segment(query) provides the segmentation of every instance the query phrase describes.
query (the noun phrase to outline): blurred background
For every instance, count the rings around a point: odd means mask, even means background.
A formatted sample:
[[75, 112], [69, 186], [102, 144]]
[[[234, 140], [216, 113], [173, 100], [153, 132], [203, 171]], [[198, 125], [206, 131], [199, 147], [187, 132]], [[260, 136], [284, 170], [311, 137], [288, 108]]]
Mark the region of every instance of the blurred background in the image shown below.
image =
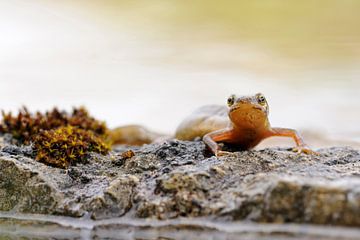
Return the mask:
[[153, 130], [171, 134], [182, 119], [197, 107], [206, 104], [224, 104], [231, 93], [244, 94], [265, 93], [270, 105], [270, 120], [273, 126], [298, 128], [313, 146], [348, 145], [360, 147], [360, 0], [312, 0], [294, 1], [283, 0], [223, 1], [201, 0], [190, 1], [172, 0], [103, 1], [67, 0], [58, 1], [48, 0], [0, 0], [0, 109], [15, 111], [25, 104], [31, 110], [46, 110], [55, 106], [69, 110], [74, 106], [84, 105], [98, 118], [107, 122], [110, 127], [128, 124], [141, 124]]

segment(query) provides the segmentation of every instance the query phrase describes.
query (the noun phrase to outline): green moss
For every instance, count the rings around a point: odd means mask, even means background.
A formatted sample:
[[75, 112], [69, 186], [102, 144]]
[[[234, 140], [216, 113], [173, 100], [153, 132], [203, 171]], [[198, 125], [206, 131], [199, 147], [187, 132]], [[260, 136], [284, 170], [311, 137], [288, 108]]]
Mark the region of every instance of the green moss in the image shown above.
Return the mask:
[[88, 112], [84, 107], [74, 108], [71, 114], [64, 111], [60, 111], [56, 108], [43, 114], [39, 112], [32, 114], [28, 111], [26, 107], [23, 107], [16, 116], [13, 116], [11, 112], [9, 113], [2, 112], [3, 118], [0, 124], [0, 133], [9, 133], [21, 144], [29, 144], [42, 130], [50, 130], [69, 125], [78, 127], [78, 128], [91, 131], [100, 136], [104, 136], [107, 132], [107, 128], [104, 122], [101, 122], [90, 116]]
[[35, 137], [33, 142], [36, 153], [36, 160], [55, 167], [66, 168], [70, 165], [74, 165], [77, 163], [86, 163], [87, 156], [90, 152], [94, 152], [102, 154], [107, 154], [111, 148], [103, 141], [103, 139], [97, 136], [91, 131], [82, 129], [68, 125], [69, 126], [60, 127], [54, 130], [49, 130], [41, 132]]
[[90, 116], [87, 110], [83, 107], [74, 109], [71, 114], [64, 111], [60, 111], [56, 108], [44, 114], [38, 112], [32, 115], [24, 106], [15, 117], [10, 113], [6, 113], [2, 112], [3, 118], [0, 124], [0, 133], [10, 133], [16, 139], [18, 144], [25, 144], [27, 145], [32, 143], [36, 154], [36, 160], [55, 167], [64, 168], [80, 162], [85, 163], [90, 152], [94, 152], [102, 154], [107, 154], [111, 148], [107, 142], [107, 134], [108, 130], [104, 122], [101, 122]]

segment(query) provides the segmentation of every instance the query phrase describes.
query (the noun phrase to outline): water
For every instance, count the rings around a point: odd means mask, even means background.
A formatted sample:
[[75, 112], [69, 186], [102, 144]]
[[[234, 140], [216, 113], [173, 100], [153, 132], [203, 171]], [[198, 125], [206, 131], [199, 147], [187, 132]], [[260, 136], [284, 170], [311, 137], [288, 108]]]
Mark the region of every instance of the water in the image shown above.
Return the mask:
[[43, 0], [25, 1], [0, 1], [0, 90], [0, 108], [13, 111], [26, 104], [31, 110], [45, 110], [55, 106], [71, 110], [71, 106], [86, 105], [96, 117], [106, 121], [110, 127], [126, 124], [138, 123], [160, 132], [172, 133], [180, 121], [196, 107], [206, 104], [223, 104], [230, 93], [247, 94], [262, 92], [268, 97], [271, 113], [270, 120], [274, 126], [291, 127], [323, 136], [332, 141], [317, 145], [333, 144], [339, 141], [357, 145], [360, 141], [360, 79], [360, 31], [358, 27], [360, 3], [356, 1], [302, 1], [291, 5], [272, 0], [265, 3], [261, 1], [225, 1], [221, 4], [215, 1], [197, 1], [193, 3], [181, 1], [90, 1], [57, 1]]
[[315, 239], [359, 239], [359, 229], [354, 228], [321, 226], [308, 225], [304, 224], [259, 224], [237, 221], [230, 223], [223, 223], [200, 218], [194, 219], [159, 220], [144, 220], [140, 219], [136, 220], [123, 218], [116, 218], [96, 221], [90, 220], [66, 217], [37, 215], [31, 214], [13, 214], [0, 212], [0, 238], [9, 239], [27, 238], [36, 239], [80, 239], [84, 240], [91, 239], [191, 239], [247, 239], [251, 240], [256, 239], [282, 239], [286, 240]]

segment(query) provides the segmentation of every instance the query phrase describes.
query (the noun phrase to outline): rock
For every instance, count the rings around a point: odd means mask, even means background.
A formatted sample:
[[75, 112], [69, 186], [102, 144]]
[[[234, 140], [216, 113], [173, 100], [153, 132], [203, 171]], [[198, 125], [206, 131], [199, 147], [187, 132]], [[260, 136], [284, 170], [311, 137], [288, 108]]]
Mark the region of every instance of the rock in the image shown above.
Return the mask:
[[[0, 211], [16, 211], [26, 213], [34, 213], [51, 214], [62, 199], [61, 193], [57, 192], [53, 182], [49, 179], [44, 178], [41, 171], [34, 171], [27, 166], [26, 162], [19, 162], [18, 160], [7, 157], [1, 157], [0, 164]], [[39, 170], [44, 169], [43, 166], [39, 166]]]
[[336, 147], [319, 150], [320, 156], [299, 154], [283, 149], [277, 148], [237, 152], [218, 158], [211, 155], [200, 140], [191, 142], [174, 140], [161, 144], [152, 144], [134, 148], [122, 146], [115, 149], [108, 157], [92, 154], [87, 164], [79, 164], [66, 170], [49, 167], [32, 159], [30, 150], [4, 143], [0, 152], [0, 211], [11, 211], [17, 213], [38, 213], [78, 217], [89, 216], [93, 219], [105, 219], [124, 216], [133, 219], [149, 218], [163, 220], [167, 219], [200, 217], [216, 221], [234, 221], [241, 220], [272, 223], [299, 223], [350, 226], [360, 227], [360, 151], [350, 148], [342, 148]]
[[132, 199], [133, 189], [139, 181], [137, 177], [130, 175], [124, 175], [110, 182], [108, 187], [104, 191], [104, 193], [99, 196], [94, 197], [88, 204], [86, 210], [90, 212], [93, 219], [99, 219], [113, 217], [118, 217], [124, 215], [132, 206]]

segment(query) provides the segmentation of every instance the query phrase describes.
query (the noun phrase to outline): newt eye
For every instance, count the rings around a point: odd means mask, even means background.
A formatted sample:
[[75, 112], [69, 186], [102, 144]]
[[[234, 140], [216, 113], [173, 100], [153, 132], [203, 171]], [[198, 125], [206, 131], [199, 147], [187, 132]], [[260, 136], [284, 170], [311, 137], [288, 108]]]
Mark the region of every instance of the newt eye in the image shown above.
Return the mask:
[[235, 95], [231, 95], [227, 100], [227, 103], [230, 108], [234, 103], [235, 101]]
[[266, 105], [266, 99], [264, 95], [260, 94], [257, 96], [258, 103], [262, 105]]

